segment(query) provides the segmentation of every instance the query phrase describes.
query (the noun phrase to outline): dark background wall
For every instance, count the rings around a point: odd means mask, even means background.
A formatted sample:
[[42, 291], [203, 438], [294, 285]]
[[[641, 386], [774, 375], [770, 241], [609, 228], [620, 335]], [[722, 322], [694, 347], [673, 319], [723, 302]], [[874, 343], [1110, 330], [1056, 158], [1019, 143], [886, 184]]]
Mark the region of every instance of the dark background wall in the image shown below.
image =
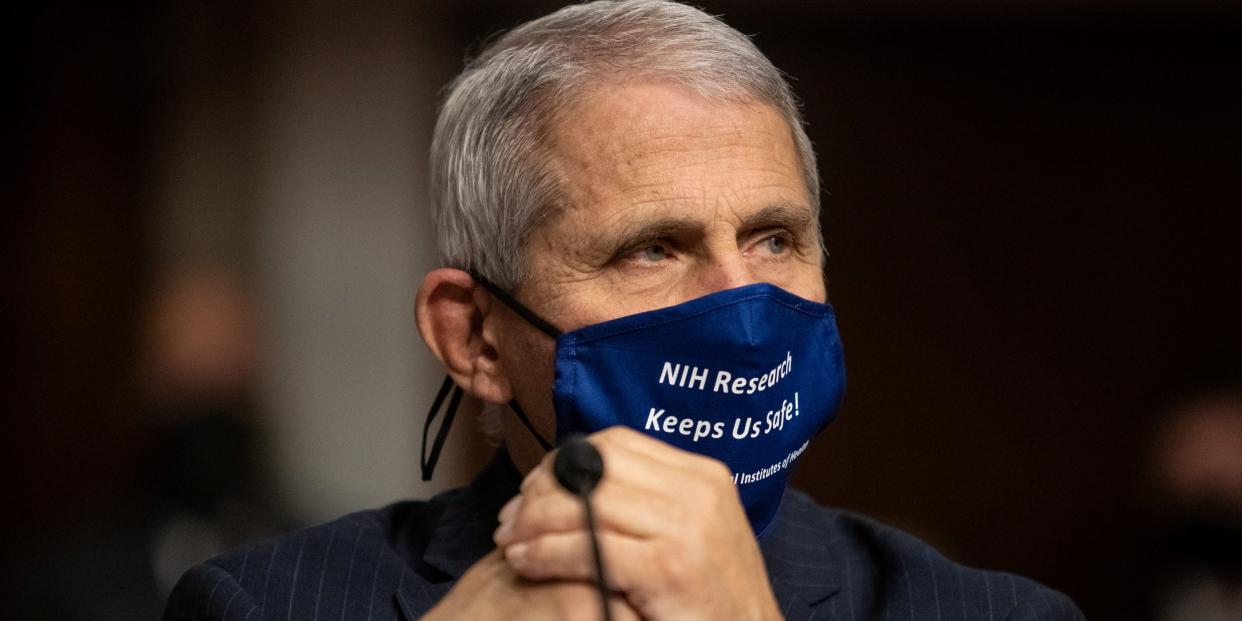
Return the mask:
[[[1092, 618], [1143, 618], [1151, 567], [1143, 453], [1151, 426], [1198, 359], [1213, 351], [1242, 348], [1242, 190], [1241, 14], [1220, 4], [1029, 3], [937, 2], [756, 3], [723, 1], [703, 3], [747, 34], [794, 80], [820, 157], [832, 303], [838, 308], [850, 375], [847, 402], [840, 419], [805, 456], [794, 480], [823, 502], [855, 509], [916, 532], [967, 563], [1025, 573], [1072, 595]], [[20, 464], [17, 495], [31, 508], [14, 516], [23, 528], [53, 523], [88, 499], [125, 493], [135, 440], [124, 373], [149, 267], [143, 201], [153, 125], [183, 93], [168, 28], [203, 14], [122, 4], [112, 11], [35, 10], [18, 42], [23, 94], [16, 102], [20, 157], [10, 309], [16, 309], [17, 398], [10, 441]], [[442, 53], [425, 61], [445, 82], [482, 37], [558, 6], [550, 2], [444, 2], [422, 9]], [[281, 42], [263, 37], [278, 12], [236, 4], [209, 11], [216, 45], [236, 44], [227, 71], [242, 76]]]

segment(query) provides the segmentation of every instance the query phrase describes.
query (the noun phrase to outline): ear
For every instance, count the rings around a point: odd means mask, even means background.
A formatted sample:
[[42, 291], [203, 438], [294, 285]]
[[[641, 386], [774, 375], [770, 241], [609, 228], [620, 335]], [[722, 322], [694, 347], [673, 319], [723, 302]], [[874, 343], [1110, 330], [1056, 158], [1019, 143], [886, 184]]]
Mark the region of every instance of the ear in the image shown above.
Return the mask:
[[500, 362], [494, 331], [495, 321], [485, 321], [492, 309], [492, 300], [466, 271], [442, 267], [427, 274], [418, 291], [415, 304], [415, 320], [420, 335], [434, 355], [442, 362], [453, 381], [467, 392], [487, 402], [502, 404], [512, 399], [512, 388]]

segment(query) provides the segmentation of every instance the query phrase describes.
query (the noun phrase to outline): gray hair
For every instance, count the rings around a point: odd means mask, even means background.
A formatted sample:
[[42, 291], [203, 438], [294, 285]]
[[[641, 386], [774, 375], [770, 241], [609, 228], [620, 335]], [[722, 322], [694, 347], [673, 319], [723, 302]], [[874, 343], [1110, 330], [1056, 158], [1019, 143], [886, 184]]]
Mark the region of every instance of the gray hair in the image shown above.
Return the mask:
[[791, 129], [815, 216], [819, 210], [819, 184], [814, 151], [805, 132], [797, 100], [784, 78], [748, 37], [696, 8], [663, 0], [607, 0], [570, 6], [519, 26], [487, 46], [450, 85], [436, 124], [431, 153], [432, 212], [442, 264], [482, 274], [504, 289], [515, 290], [526, 276], [526, 245], [532, 231], [561, 204], [563, 182], [547, 166], [551, 155], [544, 139], [558, 114], [590, 88], [611, 79], [636, 77], [670, 81], [711, 100], [743, 103], [757, 101], [774, 106], [783, 116]]

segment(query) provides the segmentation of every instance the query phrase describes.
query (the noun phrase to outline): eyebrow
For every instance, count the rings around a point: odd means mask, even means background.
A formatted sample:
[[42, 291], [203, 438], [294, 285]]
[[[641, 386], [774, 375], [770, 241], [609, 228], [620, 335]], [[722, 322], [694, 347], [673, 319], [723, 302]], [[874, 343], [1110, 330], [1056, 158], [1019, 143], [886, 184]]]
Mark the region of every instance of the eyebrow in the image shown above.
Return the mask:
[[812, 218], [811, 211], [808, 207], [792, 203], [772, 203], [759, 210], [744, 217], [741, 223], [740, 230], [749, 230], [771, 228], [783, 228], [795, 233], [804, 232], [812, 226]]
[[[601, 240], [600, 246], [607, 249], [609, 258], [615, 257], [645, 242], [662, 239], [674, 239], [689, 240], [703, 235], [704, 226], [701, 221], [691, 218], [663, 217], [652, 221], [635, 222], [615, 233], [604, 236]], [[758, 229], [783, 228], [796, 233], [804, 232], [810, 228], [813, 219], [809, 208], [795, 203], [773, 203], [743, 217], [739, 227], [739, 231], [752, 231]]]
[[602, 245], [607, 248], [609, 257], [615, 257], [631, 249], [636, 245], [649, 241], [672, 238], [682, 239], [688, 237], [699, 236], [703, 235], [703, 225], [699, 220], [688, 218], [663, 217], [652, 221], [640, 222], [634, 222], [616, 233], [605, 236], [602, 241]]

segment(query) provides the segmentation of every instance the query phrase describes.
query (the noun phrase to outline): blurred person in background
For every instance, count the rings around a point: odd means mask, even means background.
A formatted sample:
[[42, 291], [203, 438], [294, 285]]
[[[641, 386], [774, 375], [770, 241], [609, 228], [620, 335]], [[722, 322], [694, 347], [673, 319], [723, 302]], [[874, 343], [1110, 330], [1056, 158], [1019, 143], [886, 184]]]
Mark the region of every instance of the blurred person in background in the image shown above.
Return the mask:
[[261, 364], [259, 322], [253, 302], [234, 277], [219, 271], [200, 271], [178, 277], [156, 295], [150, 316], [140, 383], [151, 405], [152, 461], [147, 471], [156, 506], [151, 551], [158, 586], [165, 598], [184, 569], [229, 547], [287, 528], [290, 524], [277, 508], [263, 460], [262, 427], [253, 392]]
[[1157, 618], [1163, 621], [1230, 621], [1242, 619], [1242, 358], [1235, 352], [1214, 356], [1194, 370], [1191, 386], [1171, 404], [1153, 436], [1151, 451], [1152, 485], [1158, 510], [1156, 571], [1159, 586], [1155, 594]]
[[206, 269], [181, 272], [155, 288], [143, 318], [136, 383], [145, 408], [139, 433], [146, 448], [136, 495], [113, 514], [83, 516], [82, 521], [46, 538], [54, 544], [33, 567], [14, 573], [24, 585], [15, 606], [19, 619], [135, 619], [156, 617], [180, 575], [189, 567], [233, 546], [291, 527], [278, 509], [262, 461], [262, 425], [252, 394], [259, 366], [258, 325], [254, 304], [234, 276], [222, 271]]
[[[649, 0], [579, 4], [521, 26], [491, 44], [450, 87], [437, 124], [431, 161], [437, 235], [444, 267], [426, 275], [415, 303], [418, 331], [450, 375], [433, 409], [449, 398], [446, 427], [464, 391], [501, 413], [502, 448], [473, 484], [423, 502], [404, 502], [241, 548], [193, 568], [177, 585], [165, 619], [374, 618], [441, 619], [596, 618], [601, 594], [617, 619], [871, 618], [896, 613], [906, 618], [1077, 619], [1082, 615], [1067, 597], [1021, 577], [959, 566], [912, 537], [861, 516], [824, 507], [786, 486], [788, 466], [835, 413], [845, 382], [838, 337], [827, 299], [815, 160], [789, 85], [748, 38], [701, 11], [676, 3]], [[552, 444], [582, 430], [603, 455], [603, 480], [593, 498], [609, 581], [598, 594], [581, 505], [554, 481]], [[715, 375], [709, 391], [706, 368], [666, 364], [663, 379], [633, 377], [608, 365], [628, 363], [628, 355], [647, 363], [673, 357], [747, 370], [750, 378]], [[674, 416], [635, 406], [652, 393], [650, 383], [666, 383], [660, 397], [683, 402]], [[739, 401], [750, 414], [775, 392], [778, 400], [766, 423], [740, 426]]]

